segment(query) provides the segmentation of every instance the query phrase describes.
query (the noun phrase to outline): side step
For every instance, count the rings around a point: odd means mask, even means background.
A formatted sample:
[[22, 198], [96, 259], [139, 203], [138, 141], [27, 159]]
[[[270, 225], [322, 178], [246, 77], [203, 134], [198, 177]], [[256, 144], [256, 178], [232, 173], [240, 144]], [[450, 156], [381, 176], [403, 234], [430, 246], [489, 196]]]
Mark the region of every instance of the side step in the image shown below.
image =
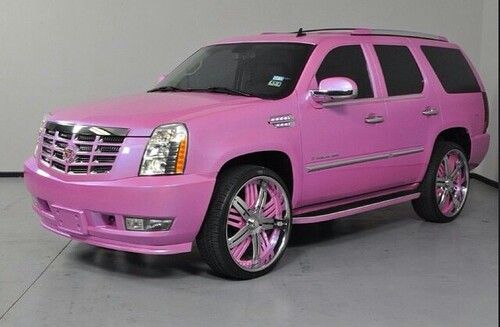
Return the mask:
[[420, 197], [420, 192], [415, 193], [394, 195], [391, 197], [386, 196], [375, 198], [369, 200], [361, 201], [324, 210], [297, 215], [293, 217], [293, 224], [300, 224], [317, 223], [353, 215], [360, 213], [409, 201]]

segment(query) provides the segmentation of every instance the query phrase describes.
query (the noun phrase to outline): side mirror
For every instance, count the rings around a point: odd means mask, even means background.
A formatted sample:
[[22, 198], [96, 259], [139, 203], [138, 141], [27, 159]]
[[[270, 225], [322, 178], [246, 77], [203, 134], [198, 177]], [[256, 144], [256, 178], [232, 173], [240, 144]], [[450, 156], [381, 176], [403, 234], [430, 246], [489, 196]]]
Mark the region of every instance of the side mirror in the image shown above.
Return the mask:
[[331, 77], [320, 81], [318, 90], [312, 90], [311, 93], [312, 99], [316, 102], [322, 104], [356, 98], [358, 95], [358, 89], [356, 83], [352, 80], [346, 77]]
[[157, 80], [156, 84], [158, 84], [165, 80], [167, 76], [163, 74], [159, 76]]

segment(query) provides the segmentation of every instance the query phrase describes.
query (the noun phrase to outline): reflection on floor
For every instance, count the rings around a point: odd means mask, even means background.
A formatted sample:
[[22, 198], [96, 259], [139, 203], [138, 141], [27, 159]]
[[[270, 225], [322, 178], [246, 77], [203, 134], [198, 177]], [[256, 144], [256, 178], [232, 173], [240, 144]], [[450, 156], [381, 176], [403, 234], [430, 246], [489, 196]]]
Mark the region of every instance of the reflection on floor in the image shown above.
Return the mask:
[[498, 190], [473, 180], [471, 195], [461, 217], [452, 223], [443, 225], [426, 223], [418, 219], [408, 203], [318, 225], [296, 226], [287, 252], [275, 271], [260, 279], [242, 282], [222, 280], [212, 274], [196, 252], [174, 256], [149, 256], [125, 253], [102, 249], [64, 239], [42, 229], [30, 207], [30, 197], [25, 191], [20, 178], [1, 178], [0, 183], [0, 326], [138, 326], [242, 326], [288, 326], [498, 326]]

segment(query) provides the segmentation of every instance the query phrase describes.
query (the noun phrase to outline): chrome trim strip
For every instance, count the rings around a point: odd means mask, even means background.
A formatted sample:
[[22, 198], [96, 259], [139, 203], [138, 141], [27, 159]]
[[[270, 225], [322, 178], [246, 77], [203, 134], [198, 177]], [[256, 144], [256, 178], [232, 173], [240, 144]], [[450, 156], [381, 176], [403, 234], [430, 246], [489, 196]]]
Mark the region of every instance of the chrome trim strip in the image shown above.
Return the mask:
[[62, 122], [48, 121], [45, 126], [45, 130], [55, 131], [59, 131], [60, 133], [71, 134], [89, 135], [108, 136], [119, 136], [126, 137], [130, 130], [127, 128], [107, 127], [91, 126], [81, 125], [70, 123]]
[[390, 157], [395, 157], [400, 156], [417, 153], [422, 152], [424, 151], [424, 147], [422, 146], [419, 147], [411, 148], [394, 151]]
[[336, 160], [328, 162], [315, 164], [306, 165], [306, 171], [311, 172], [344, 166], [378, 160], [387, 159], [395, 157], [417, 153], [424, 151], [424, 146], [419, 146], [421, 147], [416, 147], [398, 150], [393, 151], [389, 152], [379, 153], [367, 155], [345, 159]]

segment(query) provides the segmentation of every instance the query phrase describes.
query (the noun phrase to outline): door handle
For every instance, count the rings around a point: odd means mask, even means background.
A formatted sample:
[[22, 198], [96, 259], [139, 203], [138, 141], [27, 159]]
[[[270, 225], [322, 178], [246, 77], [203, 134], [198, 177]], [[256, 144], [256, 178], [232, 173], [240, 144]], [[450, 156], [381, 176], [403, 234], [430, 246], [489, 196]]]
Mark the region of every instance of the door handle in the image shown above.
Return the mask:
[[365, 123], [374, 124], [380, 123], [384, 122], [384, 117], [382, 116], [377, 115], [373, 114], [369, 114], [365, 119]]
[[437, 108], [428, 106], [430, 107], [426, 107], [422, 114], [426, 116], [433, 116], [438, 114], [439, 112], [439, 110]]

